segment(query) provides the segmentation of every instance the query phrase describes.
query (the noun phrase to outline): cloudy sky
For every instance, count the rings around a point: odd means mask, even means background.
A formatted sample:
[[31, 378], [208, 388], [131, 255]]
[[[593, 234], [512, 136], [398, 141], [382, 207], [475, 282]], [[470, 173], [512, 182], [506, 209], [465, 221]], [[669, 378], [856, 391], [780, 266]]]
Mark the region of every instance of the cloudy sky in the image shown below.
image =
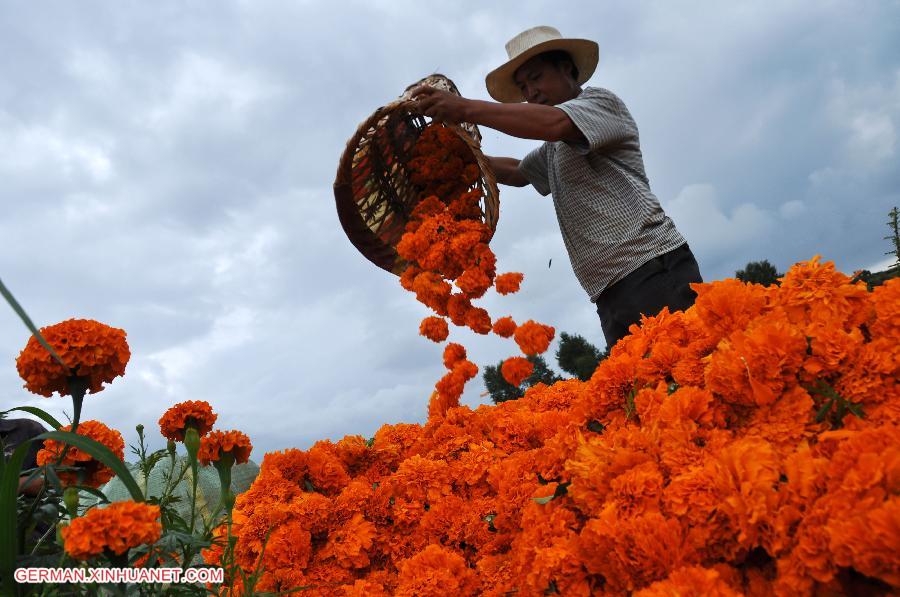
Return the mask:
[[[243, 429], [262, 452], [350, 434], [372, 435], [382, 423], [423, 422], [432, 385], [442, 375], [441, 348], [416, 334], [425, 309], [353, 248], [339, 226], [331, 188], [340, 152], [357, 125], [377, 107], [394, 99], [407, 85], [434, 71], [445, 73], [469, 97], [487, 99], [483, 76], [505, 60], [504, 42], [537, 23], [556, 26], [566, 35], [599, 41], [601, 62], [589, 84], [609, 88], [625, 100], [640, 127], [643, 153], [653, 189], [696, 253], [706, 280], [726, 278], [752, 260], [768, 259], [781, 270], [819, 253], [846, 272], [887, 266], [887, 213], [900, 202], [900, 3], [815, 0], [804, 2], [298, 2], [212, 0], [204, 2], [7, 2], [0, 9], [0, 274], [39, 326], [79, 316], [126, 329], [133, 354], [125, 377], [86, 401], [85, 416], [116, 426], [133, 443], [137, 422], [152, 428], [166, 407], [187, 399], [206, 399], [218, 410], [220, 427]], [[511, 297], [489, 296], [481, 302], [493, 315], [538, 320], [603, 345], [599, 319], [569, 267], [551, 203], [533, 190], [502, 188], [499, 227], [492, 243], [501, 271], [525, 272], [523, 291]], [[0, 406], [38, 405], [61, 417], [68, 399], [34, 397], [23, 390], [14, 362], [29, 334], [11, 310], [0, 308]], [[463, 343], [480, 366], [517, 353], [511, 341], [453, 330], [451, 340]], [[485, 153], [520, 157], [536, 144], [483, 129]], [[463, 401], [471, 406], [486, 401], [480, 379], [469, 384]]]

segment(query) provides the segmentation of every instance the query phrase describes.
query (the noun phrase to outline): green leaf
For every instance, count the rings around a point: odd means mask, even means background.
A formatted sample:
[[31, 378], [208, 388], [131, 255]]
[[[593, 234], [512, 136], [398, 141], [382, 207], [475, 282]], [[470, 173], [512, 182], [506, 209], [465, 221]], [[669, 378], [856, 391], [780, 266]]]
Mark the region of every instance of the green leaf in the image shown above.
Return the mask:
[[595, 420], [591, 420], [586, 426], [588, 430], [597, 433], [602, 433], [605, 429], [604, 425], [600, 422]]
[[536, 503], [543, 505], [558, 497], [568, 494], [568, 487], [572, 482], [565, 482], [563, 483], [559, 483], [555, 489], [553, 495], [539, 498], [532, 498]]
[[636, 385], [633, 385], [629, 391], [626, 396], [625, 403], [625, 412], [627, 420], [631, 420], [636, 414], [635, 397], [638, 391]]
[[831, 398], [825, 402], [825, 403], [819, 410], [816, 415], [815, 420], [818, 424], [824, 421], [828, 413], [835, 402], [835, 398]]
[[25, 406], [17, 407], [4, 411], [6, 413], [14, 411], [23, 411], [38, 417], [50, 425], [53, 429], [57, 430], [63, 425], [51, 415], [43, 410], [35, 407]]
[[68, 372], [69, 368], [44, 338], [25, 311], [11, 293], [6, 287], [0, 279], [0, 293], [16, 313], [38, 341], [64, 369]]
[[52, 439], [69, 444], [90, 455], [111, 469], [120, 479], [130, 493], [135, 502], [144, 502], [144, 497], [140, 488], [125, 465], [109, 448], [98, 442], [82, 435], [59, 431], [53, 431], [36, 436], [34, 440]]
[[28, 440], [21, 443], [5, 463], [0, 480], [0, 579], [2, 579], [3, 591], [5, 595], [18, 595], [14, 578], [14, 573], [19, 545], [17, 538], [17, 498], [20, 473], [32, 440]]

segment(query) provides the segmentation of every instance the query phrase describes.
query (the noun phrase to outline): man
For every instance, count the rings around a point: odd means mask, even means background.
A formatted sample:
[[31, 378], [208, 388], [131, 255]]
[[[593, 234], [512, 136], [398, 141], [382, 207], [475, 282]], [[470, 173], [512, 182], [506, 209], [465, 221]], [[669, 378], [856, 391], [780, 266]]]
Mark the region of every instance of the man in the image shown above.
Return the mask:
[[551, 194], [563, 238], [576, 276], [596, 306], [609, 349], [628, 332], [629, 326], [640, 321], [641, 314], [653, 316], [666, 306], [671, 310], [683, 310], [693, 304], [695, 295], [688, 284], [702, 281], [696, 260], [686, 242], [651, 191], [643, 163], [637, 128], [623, 101], [606, 89], [580, 86], [590, 78], [598, 63], [598, 45], [591, 40], [563, 38], [555, 28], [543, 26], [527, 30], [506, 43], [509, 60], [486, 76], [487, 90], [500, 103], [472, 100], [424, 86], [412, 91], [421, 113], [446, 122], [468, 122], [486, 126], [516, 137], [545, 141], [521, 160], [507, 157], [489, 157], [499, 183], [520, 187], [530, 184], [543, 195]]

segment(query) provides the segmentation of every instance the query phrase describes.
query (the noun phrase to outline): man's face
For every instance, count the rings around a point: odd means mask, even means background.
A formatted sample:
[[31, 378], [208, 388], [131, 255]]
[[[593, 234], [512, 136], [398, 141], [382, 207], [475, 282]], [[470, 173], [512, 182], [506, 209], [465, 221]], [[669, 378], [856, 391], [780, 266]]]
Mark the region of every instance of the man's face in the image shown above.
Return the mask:
[[553, 106], [571, 99], [577, 96], [579, 89], [577, 84], [570, 74], [570, 64], [563, 62], [555, 65], [539, 55], [531, 58], [515, 71], [513, 78], [528, 103], [536, 103]]

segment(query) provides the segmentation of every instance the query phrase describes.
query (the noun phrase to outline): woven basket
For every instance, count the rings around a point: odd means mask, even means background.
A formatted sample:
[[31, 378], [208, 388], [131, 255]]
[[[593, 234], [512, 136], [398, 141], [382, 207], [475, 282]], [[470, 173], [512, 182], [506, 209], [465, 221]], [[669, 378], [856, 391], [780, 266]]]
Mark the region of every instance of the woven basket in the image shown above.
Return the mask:
[[[420, 190], [411, 182], [407, 166], [417, 139], [429, 121], [417, 111], [408, 93], [417, 85], [424, 84], [460, 95], [456, 87], [446, 76], [435, 74], [410, 85], [399, 99], [378, 109], [360, 125], [348, 142], [340, 160], [334, 185], [334, 192], [339, 219], [351, 243], [368, 259], [376, 265], [399, 276], [407, 264], [397, 255], [396, 246], [403, 234], [411, 212], [418, 202]], [[482, 221], [495, 231], [499, 215], [499, 195], [496, 180], [489, 162], [480, 149], [481, 135], [475, 125], [464, 123], [460, 125], [445, 125], [463, 139], [471, 150], [482, 173], [476, 184], [482, 191]]]

